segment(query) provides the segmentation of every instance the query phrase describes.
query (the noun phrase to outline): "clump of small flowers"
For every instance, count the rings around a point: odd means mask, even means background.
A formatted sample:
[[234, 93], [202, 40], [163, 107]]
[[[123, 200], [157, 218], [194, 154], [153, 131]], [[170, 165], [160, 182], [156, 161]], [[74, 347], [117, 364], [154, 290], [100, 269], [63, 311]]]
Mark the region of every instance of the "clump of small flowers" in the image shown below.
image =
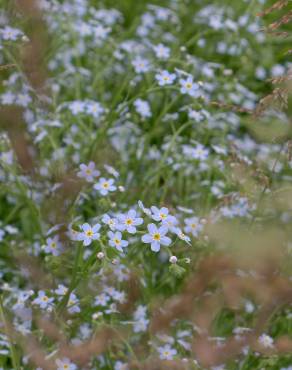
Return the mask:
[[[267, 0], [207, 2], [200, 0], [129, 1], [42, 0], [31, 2], [32, 10], [13, 1], [4, 1], [0, 11], [0, 70], [2, 78], [0, 92], [1, 119], [3, 123], [0, 136], [0, 245], [0, 316], [0, 364], [3, 368], [75, 370], [80, 369], [129, 370], [138, 363], [150, 369], [158, 366], [203, 369], [205, 356], [211, 370], [250, 369], [291, 369], [289, 353], [281, 354], [279, 348], [286, 343], [292, 315], [281, 286], [289, 291], [292, 242], [290, 229], [292, 216], [289, 198], [292, 162], [290, 137], [289, 86], [291, 66], [287, 53], [278, 52], [283, 44], [288, 51], [290, 39], [286, 13], [290, 2], [280, 1], [264, 10]], [[271, 258], [257, 257], [254, 241], [264, 234], [264, 247], [279, 236]], [[258, 316], [271, 304], [275, 309], [263, 327], [258, 329]], [[268, 26], [269, 19], [254, 16], [257, 11], [272, 18], [278, 9], [284, 17]], [[246, 247], [237, 265], [233, 267], [239, 244]], [[269, 38], [273, 27], [282, 42], [274, 43]], [[156, 330], [155, 321], [161, 317], [162, 330]], [[208, 303], [217, 301], [208, 318]], [[99, 334], [110, 332], [108, 342]], [[267, 98], [263, 98], [271, 89], [271, 84], [276, 88]], [[229, 343], [233, 344], [237, 351], [229, 350]]]

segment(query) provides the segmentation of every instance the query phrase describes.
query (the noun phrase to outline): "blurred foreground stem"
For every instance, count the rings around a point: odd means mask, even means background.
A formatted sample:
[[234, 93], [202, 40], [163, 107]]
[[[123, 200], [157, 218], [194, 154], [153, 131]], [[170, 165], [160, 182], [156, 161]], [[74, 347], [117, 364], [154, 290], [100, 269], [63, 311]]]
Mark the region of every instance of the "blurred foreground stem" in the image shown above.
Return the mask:
[[0, 311], [1, 321], [3, 322], [5, 333], [7, 336], [9, 343], [10, 350], [12, 363], [13, 367], [14, 370], [20, 370], [20, 368], [15, 347], [13, 343], [13, 339], [11, 335], [11, 331], [10, 330], [7, 322], [5, 316], [5, 312], [2, 297], [0, 294]]

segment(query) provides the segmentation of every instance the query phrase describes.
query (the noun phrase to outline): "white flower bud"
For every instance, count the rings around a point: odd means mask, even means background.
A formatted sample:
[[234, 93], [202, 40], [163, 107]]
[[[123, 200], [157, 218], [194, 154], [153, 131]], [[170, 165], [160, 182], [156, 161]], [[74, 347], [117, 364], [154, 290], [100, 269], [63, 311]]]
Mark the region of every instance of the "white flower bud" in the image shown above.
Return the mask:
[[92, 315], [92, 319], [95, 320], [99, 318], [101, 315], [102, 317], [102, 312], [97, 312]]
[[104, 253], [102, 252], [98, 252], [97, 254], [97, 258], [100, 259], [100, 260], [104, 258]]
[[223, 72], [223, 73], [225, 76], [229, 76], [233, 74], [233, 71], [230, 69], [225, 69]]
[[173, 264], [176, 264], [178, 259], [177, 258], [177, 257], [173, 255], [173, 257], [172, 255], [169, 259], [169, 262]]

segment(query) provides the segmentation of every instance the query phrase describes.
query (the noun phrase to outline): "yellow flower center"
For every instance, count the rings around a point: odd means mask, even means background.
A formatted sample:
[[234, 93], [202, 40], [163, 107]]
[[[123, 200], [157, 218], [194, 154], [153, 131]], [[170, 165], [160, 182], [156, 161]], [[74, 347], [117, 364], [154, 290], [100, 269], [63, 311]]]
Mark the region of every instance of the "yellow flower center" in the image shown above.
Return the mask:
[[86, 236], [88, 237], [92, 237], [93, 235], [93, 231], [92, 230], [88, 230], [87, 232], [86, 230]]
[[166, 214], [162, 213], [160, 213], [160, 217], [161, 219], [165, 219], [167, 217]]
[[193, 223], [192, 225], [191, 223], [191, 228], [194, 229], [197, 227], [197, 224]]
[[120, 240], [116, 238], [115, 237], [114, 242], [115, 244], [119, 245], [120, 244]]
[[186, 83], [186, 85], [185, 85], [187, 89], [191, 89], [192, 88], [192, 84], [190, 83]]
[[153, 238], [154, 240], [159, 241], [161, 237], [159, 233], [155, 233], [153, 236]]
[[54, 242], [51, 243], [51, 248], [55, 249], [56, 247], [56, 243]]
[[48, 297], [47, 296], [43, 296], [42, 299], [43, 302], [47, 302], [48, 301]]
[[103, 188], [107, 189], [109, 186], [110, 185], [106, 182], [102, 184]]
[[127, 225], [132, 225], [133, 224], [133, 220], [131, 219], [127, 219], [126, 222]]
[[87, 175], [89, 175], [93, 172], [89, 169], [87, 169], [86, 172]]

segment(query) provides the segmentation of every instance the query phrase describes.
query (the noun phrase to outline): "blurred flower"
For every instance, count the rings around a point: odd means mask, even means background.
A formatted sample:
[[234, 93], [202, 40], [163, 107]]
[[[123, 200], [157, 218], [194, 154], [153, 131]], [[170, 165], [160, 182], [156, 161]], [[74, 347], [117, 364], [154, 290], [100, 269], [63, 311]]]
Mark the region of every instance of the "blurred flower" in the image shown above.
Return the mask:
[[149, 103], [146, 101], [141, 99], [137, 99], [134, 101], [134, 105], [136, 109], [137, 113], [139, 113], [143, 118], [147, 118], [152, 116], [152, 115]]
[[95, 169], [95, 163], [90, 161], [88, 165], [84, 164], [80, 164], [80, 170], [77, 174], [78, 177], [83, 178], [88, 182], [93, 182], [100, 174], [100, 172], [99, 171]]
[[182, 94], [187, 94], [193, 97], [198, 97], [199, 95], [198, 91], [199, 89], [199, 85], [193, 81], [193, 76], [192, 78], [191, 76], [186, 79], [180, 79], [179, 82], [181, 86], [181, 88], [180, 90]]
[[140, 57], [136, 57], [132, 62], [132, 64], [134, 68], [136, 73], [144, 73], [149, 71], [150, 69], [150, 65], [148, 60], [147, 59], [143, 59]]
[[32, 303], [40, 306], [40, 308], [45, 309], [49, 307], [50, 305], [54, 300], [54, 298], [49, 298], [44, 291], [42, 291], [42, 290], [38, 292], [38, 297], [34, 299]]
[[94, 185], [94, 189], [98, 190], [101, 195], [105, 196], [110, 192], [112, 192], [116, 190], [117, 189], [115, 185], [114, 186], [115, 181], [114, 179], [110, 179], [100, 178], [99, 182], [98, 183]]
[[274, 342], [273, 338], [266, 334], [262, 334], [258, 339], [259, 342], [263, 347], [268, 348], [272, 348], [274, 346]]
[[157, 58], [164, 60], [168, 59], [170, 56], [170, 50], [169, 48], [162, 44], [159, 44], [155, 46], [154, 45], [153, 49]]
[[169, 72], [165, 70], [155, 75], [155, 77], [158, 82], [159, 86], [171, 85], [174, 81], [176, 79], [176, 75], [172, 73], [169, 73]]
[[67, 358], [62, 358], [64, 359], [57, 359], [56, 362], [57, 366], [57, 370], [76, 370], [77, 368], [78, 367]]
[[44, 250], [46, 253], [50, 253], [56, 256], [60, 255], [60, 254], [62, 250], [62, 244], [59, 240], [59, 236], [57, 235], [56, 235], [52, 238], [47, 238], [46, 243], [45, 247], [44, 245]]
[[174, 356], [178, 355], [177, 354], [177, 350], [173, 348], [168, 344], [165, 345], [161, 347], [158, 347], [157, 349], [159, 353], [159, 358], [162, 360], [169, 360], [169, 361], [173, 360]]

